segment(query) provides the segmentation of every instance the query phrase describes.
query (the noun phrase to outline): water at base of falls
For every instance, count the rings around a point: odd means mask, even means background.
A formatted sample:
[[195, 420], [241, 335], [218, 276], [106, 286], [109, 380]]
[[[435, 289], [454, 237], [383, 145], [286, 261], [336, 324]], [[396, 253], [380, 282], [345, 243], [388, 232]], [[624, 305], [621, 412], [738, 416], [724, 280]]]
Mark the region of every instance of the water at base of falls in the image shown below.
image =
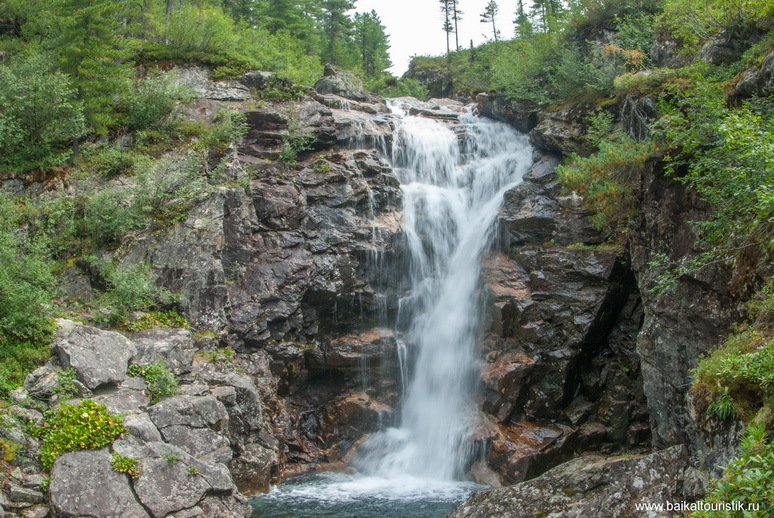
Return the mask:
[[272, 489], [271, 493], [252, 499], [253, 518], [442, 518], [448, 515], [454, 507], [474, 491], [485, 488], [469, 482], [449, 481], [432, 481], [408, 476], [390, 479], [338, 473], [320, 473], [297, 476]]
[[403, 195], [402, 230], [409, 255], [406, 271], [409, 290], [400, 302], [395, 334], [406, 347], [410, 365], [401, 366], [401, 372], [407, 373], [399, 426], [374, 434], [359, 447], [352, 464], [358, 474], [315, 474], [294, 478], [273, 489], [271, 494], [254, 499], [255, 516], [278, 517], [388, 517], [441, 518], [477, 487], [464, 479], [477, 451], [471, 438], [476, 426], [476, 404], [479, 374], [477, 349], [483, 317], [483, 300], [480, 288], [480, 259], [494, 240], [496, 220], [504, 192], [517, 184], [532, 162], [531, 150], [526, 137], [504, 125], [465, 114], [457, 125], [401, 114], [393, 145], [391, 165], [400, 182]]

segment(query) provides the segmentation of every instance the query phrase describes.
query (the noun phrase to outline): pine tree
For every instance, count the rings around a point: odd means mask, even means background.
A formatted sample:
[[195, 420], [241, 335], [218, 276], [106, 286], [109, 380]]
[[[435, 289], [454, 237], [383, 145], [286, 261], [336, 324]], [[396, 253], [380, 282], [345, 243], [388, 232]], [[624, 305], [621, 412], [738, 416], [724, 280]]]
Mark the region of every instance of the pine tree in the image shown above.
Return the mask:
[[361, 62], [361, 67], [364, 74], [368, 77], [375, 77], [391, 66], [388, 50], [389, 46], [388, 37], [376, 11], [373, 10], [369, 13], [356, 13], [354, 21], [356, 41], [360, 50]]
[[128, 88], [129, 67], [124, 61], [128, 55], [122, 31], [124, 27], [119, 20], [123, 9], [127, 7], [124, 3], [113, 0], [59, 0], [57, 12], [60, 22], [59, 35], [53, 42], [55, 51], [59, 58], [61, 69], [72, 77], [80, 98], [84, 104], [84, 112], [90, 126], [98, 133], [105, 133], [110, 125], [115, 122], [112, 118], [115, 97]]
[[533, 26], [524, 8], [523, 0], [518, 0], [516, 13], [516, 17], [514, 21], [515, 27], [515, 37], [527, 37], [533, 33]]
[[499, 40], [499, 32], [496, 27], [495, 22], [496, 15], [498, 15], [499, 7], [495, 0], [490, 0], [486, 6], [484, 11], [481, 15], [481, 23], [492, 23], [493, 37], [496, 42]]
[[323, 0], [321, 6], [323, 13], [323, 25], [326, 41], [324, 52], [322, 56], [324, 61], [330, 64], [346, 68], [352, 68], [358, 65], [358, 53], [352, 36], [353, 26], [352, 20], [347, 16], [346, 12], [354, 8], [354, 3], [350, 0]]
[[456, 50], [459, 51], [460, 49], [459, 40], [459, 36], [458, 23], [461, 18], [462, 12], [458, 7], [457, 0], [452, 0], [452, 12], [451, 12], [454, 25], [455, 40]]
[[564, 10], [561, 0], [534, 0], [531, 10], [530, 16], [537, 21], [537, 25], [541, 32], [551, 32], [555, 30], [556, 24], [563, 14]]
[[450, 53], [450, 35], [454, 30], [454, 26], [452, 22], [452, 0], [440, 0], [441, 7], [441, 11], [443, 16], [443, 23], [442, 28], [446, 35], [446, 39], [447, 57]]

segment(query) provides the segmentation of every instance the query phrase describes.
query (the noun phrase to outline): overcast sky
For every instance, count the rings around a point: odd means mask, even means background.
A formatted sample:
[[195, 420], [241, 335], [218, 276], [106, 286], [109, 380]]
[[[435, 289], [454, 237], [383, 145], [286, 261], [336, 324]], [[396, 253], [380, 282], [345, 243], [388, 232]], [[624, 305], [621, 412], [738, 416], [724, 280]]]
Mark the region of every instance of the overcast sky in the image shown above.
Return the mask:
[[[393, 65], [391, 72], [400, 77], [406, 71], [411, 55], [439, 55], [445, 53], [446, 47], [445, 34], [441, 27], [443, 23], [439, 0], [357, 0], [355, 6], [357, 12], [369, 12], [374, 9], [379, 16], [390, 38], [390, 52]], [[463, 12], [459, 29], [460, 46], [469, 47], [471, 38], [475, 46], [492, 38], [492, 24], [481, 23], [479, 18], [489, 0], [458, 0], [458, 6]], [[505, 38], [512, 38], [515, 0], [499, 0], [500, 11], [496, 19], [497, 28]], [[450, 46], [454, 47], [453, 32]]]

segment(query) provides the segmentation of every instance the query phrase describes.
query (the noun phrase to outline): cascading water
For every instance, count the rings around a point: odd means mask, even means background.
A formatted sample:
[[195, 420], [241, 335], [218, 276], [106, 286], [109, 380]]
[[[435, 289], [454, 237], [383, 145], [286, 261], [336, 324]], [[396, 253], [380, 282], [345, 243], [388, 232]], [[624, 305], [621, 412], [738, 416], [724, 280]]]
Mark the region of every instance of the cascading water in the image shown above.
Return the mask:
[[[403, 231], [409, 253], [407, 276], [408, 293], [400, 302], [396, 327], [404, 393], [400, 425], [375, 434], [360, 447], [353, 465], [360, 475], [329, 474], [315, 480], [283, 485], [255, 508], [265, 514], [274, 501], [282, 511], [267, 516], [371, 516], [385, 518], [389, 516], [440, 517], [473, 489], [462, 482], [470, 457], [476, 412], [475, 403], [478, 375], [476, 347], [481, 330], [480, 257], [491, 244], [496, 230], [495, 220], [505, 191], [517, 184], [531, 163], [531, 150], [526, 137], [504, 125], [465, 114], [457, 125], [407, 115], [395, 109], [399, 117], [391, 157], [387, 157], [400, 181], [403, 194]], [[322, 515], [322, 503], [330, 505]]]
[[474, 398], [478, 379], [476, 345], [480, 329], [482, 307], [479, 295], [480, 256], [492, 242], [496, 218], [504, 191], [514, 186], [531, 163], [531, 151], [526, 138], [503, 125], [480, 119], [472, 115], [462, 115], [459, 127], [420, 117], [403, 117], [393, 149], [392, 165], [400, 181], [403, 194], [403, 229], [410, 253], [409, 277], [411, 289], [400, 305], [397, 329], [403, 341], [408, 344], [414, 358], [410, 383], [404, 398], [400, 428], [387, 430], [374, 437], [364, 447], [354, 466], [363, 472], [388, 477], [409, 475], [440, 480], [450, 480], [462, 478], [471, 450], [470, 436], [475, 424]]

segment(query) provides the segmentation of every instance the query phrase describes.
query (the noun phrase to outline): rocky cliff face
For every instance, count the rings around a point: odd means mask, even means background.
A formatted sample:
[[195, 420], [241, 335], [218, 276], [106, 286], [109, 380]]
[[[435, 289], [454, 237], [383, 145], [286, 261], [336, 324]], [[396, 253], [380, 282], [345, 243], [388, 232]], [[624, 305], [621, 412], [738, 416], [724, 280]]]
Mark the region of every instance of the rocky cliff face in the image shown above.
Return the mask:
[[[390, 328], [403, 287], [392, 282], [405, 263], [400, 228], [401, 192], [396, 178], [377, 150], [390, 150], [393, 119], [383, 101], [365, 96], [347, 80], [330, 75], [319, 89], [297, 102], [265, 103], [253, 97], [275, 79], [255, 72], [234, 81], [210, 81], [205, 70], [182, 70], [178, 77], [200, 96], [190, 115], [208, 121], [222, 103], [245, 112], [250, 130], [243, 144], [219, 158], [228, 181], [166, 232], [139, 236], [116, 252], [123, 264], [148, 263], [162, 285], [177, 295], [186, 318], [201, 332], [153, 331], [124, 336], [62, 322], [59, 333], [100, 336], [76, 347], [60, 336], [57, 347], [60, 359], [27, 379], [26, 394], [44, 394], [53, 372], [70, 365], [76, 370], [83, 397], [93, 397], [126, 416], [127, 436], [114, 444], [111, 451], [141, 459], [146, 473], [136, 481], [109, 472], [109, 449], [67, 454], [58, 459], [51, 478], [51, 505], [60, 515], [215, 516], [244, 516], [250, 513], [241, 492], [265, 491], [272, 482], [309, 469], [341, 469], [362, 438], [392, 422], [400, 395], [397, 343]], [[655, 162], [641, 173], [641, 212], [624, 247], [605, 248], [576, 197], [563, 194], [553, 171], [563, 153], [589, 151], [583, 135], [584, 106], [574, 106], [533, 117], [499, 99], [481, 96], [480, 111], [530, 132], [536, 150], [532, 167], [521, 185], [506, 193], [499, 220], [500, 242], [484, 259], [483, 280], [488, 300], [488, 321], [482, 346], [481, 427], [476, 436], [485, 455], [470, 471], [477, 480], [498, 486], [530, 480], [581, 453], [643, 453], [655, 447], [686, 445], [634, 460], [586, 459], [554, 470], [513, 492], [492, 495], [498, 503], [533, 501], [535, 492], [564, 492], [567, 515], [583, 515], [590, 502], [610, 504], [609, 492], [586, 482], [616, 473], [611, 492], [630, 479], [658, 495], [667, 479], [684, 478], [687, 496], [697, 485], [694, 467], [713, 469], [732, 452], [736, 429], [708, 430], [696, 419], [686, 393], [697, 356], [716, 343], [738, 311], [724, 270], [682, 279], [675, 294], [664, 298], [648, 294], [656, 273], [648, 265], [657, 252], [678, 260], [697, 253], [688, 222], [701, 217], [707, 208], [678, 183], [664, 176]], [[126, 374], [128, 363], [148, 364], [162, 357], [181, 379], [180, 394], [151, 405], [140, 382]], [[412, 114], [454, 122], [461, 107], [452, 101], [404, 101]], [[96, 479], [107, 481], [116, 497], [96, 511], [83, 502]], [[275, 161], [291, 139], [303, 139], [308, 150], [294, 166]], [[491, 516], [476, 509], [494, 505], [482, 495], [462, 507], [455, 516]], [[647, 101], [633, 99], [635, 118], [622, 114], [632, 132], [647, 114]], [[24, 421], [42, 418], [19, 404], [15, 410]], [[584, 501], [564, 491], [570, 485], [589, 498]], [[96, 358], [101, 354], [119, 365], [110, 367]], [[758, 73], [760, 88], [766, 88], [767, 72]], [[12, 485], [24, 489], [22, 472]], [[167, 462], [171, 450], [180, 463]]]

